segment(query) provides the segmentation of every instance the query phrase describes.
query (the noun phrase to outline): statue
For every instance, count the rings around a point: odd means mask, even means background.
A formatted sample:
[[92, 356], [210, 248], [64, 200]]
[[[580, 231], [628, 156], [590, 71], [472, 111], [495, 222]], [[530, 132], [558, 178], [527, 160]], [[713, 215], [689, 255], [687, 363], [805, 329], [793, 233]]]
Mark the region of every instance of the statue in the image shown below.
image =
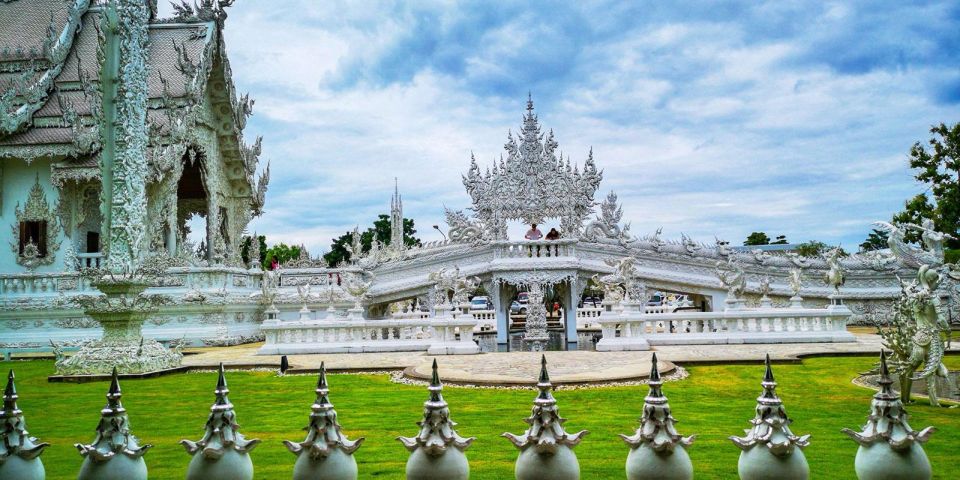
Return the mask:
[[715, 272], [720, 282], [722, 287], [727, 289], [727, 304], [734, 308], [738, 307], [743, 293], [746, 287], [746, 282], [745, 273], [743, 269], [736, 260], [734, 256], [729, 256], [726, 262], [718, 261], [716, 264]]
[[610, 300], [619, 305], [620, 301], [635, 302], [641, 302], [645, 300], [645, 289], [642, 283], [635, 280], [638, 275], [636, 265], [639, 261], [634, 257], [627, 256], [618, 260], [606, 259], [605, 263], [614, 269], [613, 273], [602, 276], [594, 274], [592, 280], [603, 288], [605, 292], [605, 297], [609, 296]]
[[761, 307], [766, 308], [772, 308], [772, 303], [769, 295], [771, 291], [771, 280], [769, 276], [765, 275], [759, 279], [759, 289], [761, 296]]
[[345, 246], [346, 251], [350, 254], [350, 263], [356, 266], [364, 255], [362, 241], [362, 237], [359, 231], [359, 227], [357, 225], [351, 233], [351, 240], [350, 244]]
[[845, 282], [845, 273], [840, 261], [840, 256], [842, 252], [840, 248], [837, 247], [830, 250], [823, 255], [824, 260], [827, 264], [828, 270], [824, 275], [823, 279], [826, 284], [834, 288], [834, 293], [831, 299], [836, 303], [840, 303], [840, 288]]
[[695, 256], [702, 248], [702, 246], [696, 243], [694, 240], [683, 233], [681, 233], [681, 243], [687, 255], [691, 256]]
[[[889, 232], [888, 243], [891, 251], [904, 266], [918, 269], [916, 279], [909, 283], [901, 282], [902, 291], [897, 313], [892, 320], [892, 328], [884, 329], [878, 326], [879, 332], [884, 339], [885, 345], [893, 351], [900, 380], [900, 394], [903, 401], [910, 401], [912, 381], [926, 379], [930, 405], [939, 405], [937, 390], [940, 378], [947, 378], [948, 372], [942, 361], [949, 337], [949, 305], [944, 305], [942, 299], [944, 283], [958, 279], [957, 265], [945, 264], [944, 242], [955, 238], [949, 234], [937, 232], [931, 220], [925, 219], [921, 225], [909, 224], [898, 226], [885, 222], [875, 223]], [[913, 247], [904, 240], [906, 229], [921, 231], [922, 248]], [[919, 374], [915, 373], [922, 364], [924, 368]], [[948, 292], [954, 299], [955, 292]]]
[[480, 284], [480, 279], [477, 277], [467, 277], [460, 274], [459, 266], [455, 265], [453, 270], [449, 272], [444, 268], [438, 271], [429, 274], [428, 279], [434, 283], [434, 311], [441, 311], [453, 309], [461, 305], [466, 304], [469, 300], [469, 294], [476, 290]]
[[727, 257], [731, 255], [733, 251], [729, 246], [729, 242], [715, 237], [715, 249], [718, 256], [723, 257]]
[[602, 238], [617, 240], [621, 244], [625, 243], [630, 237], [629, 233], [630, 223], [626, 224], [622, 229], [619, 225], [623, 214], [622, 209], [618, 203], [617, 196], [614, 192], [610, 192], [604, 201], [600, 205], [601, 214], [584, 229], [583, 239], [587, 241], [596, 241]]
[[524, 341], [531, 342], [533, 351], [543, 351], [549, 338], [547, 321], [546, 317], [547, 313], [544, 301], [544, 295], [542, 287], [539, 283], [533, 283], [529, 286], [528, 295], [528, 307], [525, 325]]
[[367, 282], [362, 279], [367, 275], [373, 277], [373, 273], [365, 272], [358, 273], [354, 272], [346, 272], [343, 284], [348, 293], [354, 298], [355, 304], [352, 310], [357, 311], [362, 311], [365, 298], [373, 283], [373, 278]]
[[790, 270], [788, 279], [792, 295], [790, 299], [791, 307], [796, 308], [803, 308], [802, 302], [803, 300], [800, 295], [803, 285], [803, 272], [801, 268], [795, 268]]
[[[943, 314], [940, 296], [935, 293], [942, 276], [925, 264], [920, 267], [916, 280], [903, 288], [905, 305], [910, 309], [916, 328], [908, 356], [900, 371], [901, 395], [905, 400], [909, 401], [913, 380], [926, 380], [929, 399], [931, 406], [939, 406], [938, 389], [939, 378], [948, 379], [948, 371], [943, 362], [945, 347], [945, 338], [950, 332], [950, 326], [947, 317]], [[925, 367], [920, 373], [916, 373], [922, 363]]]

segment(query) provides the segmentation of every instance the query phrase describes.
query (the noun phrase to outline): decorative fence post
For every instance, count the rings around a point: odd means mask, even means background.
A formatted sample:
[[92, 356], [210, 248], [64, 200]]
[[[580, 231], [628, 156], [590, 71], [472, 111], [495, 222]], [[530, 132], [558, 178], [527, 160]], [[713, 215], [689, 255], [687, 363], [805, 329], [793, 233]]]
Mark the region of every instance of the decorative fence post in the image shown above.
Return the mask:
[[434, 359], [432, 378], [429, 387], [430, 397], [424, 404], [423, 420], [419, 422], [420, 431], [416, 437], [402, 437], [397, 438], [411, 453], [406, 466], [406, 479], [411, 480], [467, 480], [469, 476], [469, 464], [464, 452], [476, 438], [462, 438], [455, 430], [456, 423], [451, 420], [448, 405], [442, 397], [442, 385], [439, 378], [436, 359]]
[[365, 438], [359, 438], [355, 441], [351, 441], [342, 433], [333, 404], [329, 402], [325, 366], [322, 362], [316, 389], [316, 399], [311, 407], [310, 422], [306, 429], [308, 433], [306, 439], [299, 443], [284, 441], [286, 448], [298, 457], [294, 467], [293, 480], [311, 480], [315, 479], [334, 480], [356, 480], [358, 476], [358, 467], [353, 455]]
[[188, 453], [193, 456], [186, 475], [186, 480], [217, 480], [221, 479], [240, 480], [253, 480], [253, 465], [248, 453], [260, 443], [259, 439], [246, 440], [240, 433], [232, 403], [228, 399], [228, 390], [222, 362], [219, 366], [219, 375], [215, 392], [216, 398], [205, 426], [204, 436], [198, 441], [181, 440]]
[[101, 411], [101, 419], [97, 427], [94, 441], [90, 445], [78, 444], [74, 445], [85, 458], [77, 480], [111, 480], [115, 479], [134, 480], [146, 480], [148, 476], [143, 456], [152, 445], [139, 446], [138, 441], [130, 431], [127, 414], [121, 403], [121, 391], [116, 367], [112, 373], [112, 381], [106, 396], [107, 404]]
[[530, 426], [525, 433], [519, 436], [508, 433], [501, 434], [510, 440], [520, 451], [515, 467], [515, 476], [517, 480], [579, 480], [580, 470], [577, 458], [572, 449], [581, 442], [583, 436], [590, 432], [584, 430], [571, 435], [564, 431], [563, 424], [566, 420], [560, 417], [551, 391], [553, 387], [548, 376], [545, 354], [541, 362], [541, 371], [537, 387], [540, 392], [534, 401], [531, 416], [525, 420]]
[[809, 475], [809, 467], [801, 449], [809, 445], [809, 435], [797, 436], [792, 433], [789, 426], [792, 421], [788, 418], [782, 402], [774, 391], [777, 385], [773, 376], [769, 354], [766, 357], [766, 372], [762, 382], [763, 392], [757, 399], [756, 414], [751, 422], [754, 426], [746, 431], [746, 437], [728, 437], [742, 450], [738, 464], [739, 477], [743, 480], [806, 480]]
[[693, 466], [685, 448], [693, 443], [694, 436], [684, 438], [676, 431], [669, 404], [661, 389], [662, 383], [657, 364], [657, 356], [654, 352], [649, 382], [649, 393], [645, 398], [644, 407], [639, 427], [633, 436], [619, 435], [631, 448], [626, 463], [627, 480], [657, 479], [662, 480], [689, 480], [693, 478]]
[[885, 354], [881, 351], [880, 362], [880, 391], [873, 396], [870, 414], [860, 433], [847, 428], [841, 430], [859, 444], [855, 462], [855, 469], [859, 480], [879, 480], [895, 478], [905, 480], [929, 480], [932, 476], [931, 466], [921, 444], [926, 442], [934, 431], [935, 427], [927, 427], [916, 433], [907, 422], [908, 417], [899, 395], [893, 391]]
[[23, 413], [17, 406], [18, 395], [16, 390], [14, 371], [10, 370], [3, 396], [3, 407], [0, 411], [0, 479], [33, 480], [45, 480], [45, 469], [39, 457], [49, 443], [39, 443], [38, 439], [29, 436], [27, 431]]

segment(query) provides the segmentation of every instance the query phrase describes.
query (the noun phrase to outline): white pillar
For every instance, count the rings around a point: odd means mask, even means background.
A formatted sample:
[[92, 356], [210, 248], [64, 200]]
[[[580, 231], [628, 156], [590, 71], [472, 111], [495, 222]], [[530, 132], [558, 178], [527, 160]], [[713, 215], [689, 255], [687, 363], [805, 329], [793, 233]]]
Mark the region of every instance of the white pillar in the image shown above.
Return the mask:
[[491, 296], [491, 300], [495, 311], [495, 317], [497, 332], [497, 344], [508, 344], [509, 322], [509, 312], [508, 314], [509, 305], [504, 304], [502, 291], [503, 287], [496, 280], [492, 280], [491, 286], [488, 290]]
[[567, 304], [564, 308], [566, 339], [568, 343], [578, 343], [577, 320], [577, 308], [581, 294], [580, 281], [577, 279], [571, 279], [568, 283], [566, 299]]

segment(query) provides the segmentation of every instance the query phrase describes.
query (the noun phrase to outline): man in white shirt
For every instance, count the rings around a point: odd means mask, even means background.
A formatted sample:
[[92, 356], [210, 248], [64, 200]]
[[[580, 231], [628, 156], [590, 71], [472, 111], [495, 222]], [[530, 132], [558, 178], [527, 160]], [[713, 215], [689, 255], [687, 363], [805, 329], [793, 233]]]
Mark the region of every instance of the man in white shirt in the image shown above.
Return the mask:
[[543, 236], [541, 231], [537, 228], [537, 224], [534, 223], [525, 235], [525, 239], [530, 240], [540, 240]]

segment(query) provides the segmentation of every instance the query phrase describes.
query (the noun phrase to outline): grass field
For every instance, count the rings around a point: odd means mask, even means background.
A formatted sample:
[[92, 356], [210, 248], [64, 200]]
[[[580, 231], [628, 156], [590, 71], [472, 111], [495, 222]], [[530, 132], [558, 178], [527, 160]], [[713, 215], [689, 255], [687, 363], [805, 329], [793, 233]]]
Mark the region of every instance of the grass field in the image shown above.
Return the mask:
[[[774, 365], [779, 389], [797, 434], [812, 434], [812, 445], [805, 450], [814, 479], [854, 479], [853, 463], [857, 445], [839, 432], [842, 427], [857, 427], [865, 420], [872, 391], [851, 384], [851, 379], [871, 366], [875, 359], [863, 357], [811, 358], [802, 364]], [[664, 385], [682, 434], [697, 434], [697, 440], [689, 450], [698, 479], [735, 479], [738, 450], [726, 437], [741, 434], [752, 417], [763, 369], [760, 365], [691, 366], [689, 379]], [[368, 439], [356, 454], [362, 478], [402, 479], [407, 452], [394, 438], [399, 435], [413, 435], [427, 395], [426, 388], [393, 384], [383, 375], [330, 375], [331, 397], [347, 436]], [[181, 438], [199, 439], [212, 401], [216, 374], [201, 372], [121, 383], [134, 432], [143, 442], [156, 445], [146, 456], [151, 479], [183, 479], [189, 458], [178, 442]], [[108, 384], [48, 384], [45, 377], [54, 370], [50, 361], [26, 361], [2, 364], [16, 368], [20, 398], [31, 434], [53, 444], [42, 456], [49, 479], [74, 479], [82, 460], [72, 444], [91, 441]], [[243, 434], [264, 441], [252, 452], [257, 479], [290, 479], [294, 457], [280, 444], [281, 439], [302, 440], [315, 385], [315, 376], [277, 376], [266, 371], [228, 372], [227, 378]], [[623, 479], [627, 446], [615, 435], [634, 431], [647, 388], [639, 386], [562, 390], [555, 393], [569, 432], [587, 428], [591, 432], [577, 449], [584, 479]], [[516, 449], [498, 434], [507, 431], [522, 433], [535, 393], [531, 390], [466, 389], [447, 386], [444, 392], [461, 435], [479, 437], [468, 451], [473, 479], [512, 479]], [[915, 430], [932, 424], [939, 428], [926, 447], [937, 479], [956, 479], [960, 451], [960, 408], [933, 408], [918, 402], [909, 408]], [[960, 369], [960, 356], [948, 357], [948, 367]]]

